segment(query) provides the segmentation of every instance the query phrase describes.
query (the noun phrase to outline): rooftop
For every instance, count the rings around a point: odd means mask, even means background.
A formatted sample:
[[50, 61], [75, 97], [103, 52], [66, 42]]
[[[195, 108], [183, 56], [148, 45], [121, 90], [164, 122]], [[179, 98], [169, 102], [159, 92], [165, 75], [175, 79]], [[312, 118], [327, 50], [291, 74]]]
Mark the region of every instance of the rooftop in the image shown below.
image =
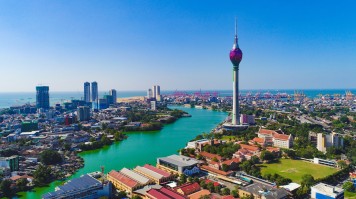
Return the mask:
[[147, 184], [150, 180], [147, 178], [133, 171], [126, 168], [124, 168], [120, 170], [120, 174], [121, 173], [130, 178], [133, 180], [134, 180], [142, 184]]
[[170, 177], [171, 175], [171, 174], [167, 172], [157, 168], [151, 165], [147, 164], [146, 163], [143, 167], [155, 172], [160, 174], [165, 177]]
[[344, 190], [335, 186], [330, 185], [323, 183], [319, 183], [315, 185], [311, 188], [314, 189], [315, 189], [321, 192], [326, 193], [332, 194], [332, 193], [336, 194], [344, 192]]
[[191, 166], [199, 163], [198, 162], [196, 159], [180, 155], [169, 155], [171, 156], [161, 158], [157, 158], [159, 159], [173, 164], [182, 167]]
[[288, 192], [284, 189], [280, 189], [272, 187], [272, 186], [256, 182], [245, 187], [241, 187], [240, 189], [247, 192], [251, 193], [255, 195], [265, 195], [263, 196], [267, 199], [276, 199], [283, 198], [287, 196], [288, 196]]
[[137, 186], [138, 182], [135, 181], [118, 172], [114, 170], [110, 171], [108, 175], [119, 181], [124, 184], [128, 186], [129, 187], [133, 188], [133, 187]]
[[53, 198], [57, 198], [66, 194], [71, 194], [69, 193], [73, 192], [77, 193], [79, 189], [80, 190], [85, 190], [92, 187], [96, 187], [100, 188], [102, 185], [99, 181], [88, 175], [84, 175], [79, 178], [76, 178], [69, 181], [65, 184], [61, 186], [58, 187], [59, 190], [54, 192], [50, 192], [43, 195], [43, 198], [46, 199]]

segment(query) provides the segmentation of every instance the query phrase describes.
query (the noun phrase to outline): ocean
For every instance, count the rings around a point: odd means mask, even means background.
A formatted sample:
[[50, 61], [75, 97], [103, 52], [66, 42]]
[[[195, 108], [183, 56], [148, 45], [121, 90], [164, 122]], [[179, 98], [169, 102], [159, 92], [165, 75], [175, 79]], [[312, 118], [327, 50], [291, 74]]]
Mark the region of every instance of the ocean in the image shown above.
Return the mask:
[[[27, 103], [31, 104], [35, 103], [36, 97], [36, 92], [19, 92], [5, 93], [0, 92], [0, 108], [7, 108], [11, 106], [23, 105]], [[50, 101], [51, 105], [60, 104], [66, 101], [73, 99], [83, 99], [83, 92], [50, 92]], [[328, 94], [331, 95], [338, 94], [345, 95], [346, 91], [350, 91], [356, 95], [356, 89], [305, 89], [303, 90], [299, 89], [298, 91], [304, 93], [307, 97], [314, 98], [320, 94], [324, 95]], [[223, 97], [228, 96], [232, 96], [232, 90], [211, 90], [191, 91], [184, 90], [172, 91], [166, 90], [168, 91], [161, 91], [162, 95], [182, 92], [191, 94], [194, 93], [199, 92], [203, 94], [216, 94]], [[262, 94], [268, 92], [272, 94], [282, 93], [286, 93], [292, 95], [296, 90], [270, 89], [268, 90], [240, 90], [241, 95], [245, 95], [247, 93], [251, 93], [252, 95], [258, 92]], [[120, 98], [125, 97], [144, 96], [148, 95], [146, 91], [118, 91], [116, 95]], [[107, 92], [99, 92], [99, 97], [102, 97], [104, 95], [109, 93]]]

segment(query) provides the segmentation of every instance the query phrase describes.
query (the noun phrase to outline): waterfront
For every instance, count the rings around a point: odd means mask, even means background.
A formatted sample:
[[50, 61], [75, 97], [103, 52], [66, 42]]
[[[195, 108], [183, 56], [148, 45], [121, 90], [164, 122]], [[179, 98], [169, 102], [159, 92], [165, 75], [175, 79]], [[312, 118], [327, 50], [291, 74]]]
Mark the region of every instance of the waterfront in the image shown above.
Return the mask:
[[[210, 132], [214, 127], [225, 119], [228, 113], [199, 109], [193, 109], [182, 107], [170, 107], [173, 108], [178, 108], [189, 113], [193, 117], [178, 119], [175, 123], [167, 125], [160, 131], [150, 132], [138, 132], [128, 133], [128, 139], [98, 150], [80, 153], [80, 156], [84, 158], [85, 166], [72, 176], [72, 178], [78, 177], [83, 174], [94, 171], [100, 170], [100, 166], [105, 166], [105, 171], [106, 173], [113, 169], [119, 170], [123, 167], [133, 168], [137, 165], [141, 165], [148, 163], [155, 165], [156, 159], [158, 157], [169, 155], [173, 153], [177, 153], [177, 150], [184, 147], [186, 143], [197, 135], [203, 132]], [[53, 191], [55, 187], [64, 182], [57, 181], [50, 184], [49, 187], [36, 188], [33, 192], [19, 193], [21, 198], [40, 198], [45, 192]]]
[[[36, 92], [24, 92], [2, 93], [0, 91], [0, 108], [7, 108], [11, 106], [18, 105], [22, 105], [26, 103], [34, 103], [36, 99]], [[83, 99], [83, 91], [71, 92], [50, 92], [50, 102], [52, 106], [58, 103], [62, 103], [68, 100], [73, 99]], [[315, 98], [320, 94], [324, 95], [329, 94], [329, 95], [338, 94], [345, 95], [345, 91], [351, 91], [352, 93], [356, 93], [356, 89], [295, 89], [301, 91], [308, 97]], [[258, 93], [258, 92], [262, 94], [268, 92], [275, 94], [279, 92], [282, 93], [286, 93], [293, 96], [295, 90], [291, 89], [267, 89], [251, 90], [243, 89], [240, 91], [241, 95], [245, 95], [249, 92], [253, 94]], [[117, 96], [120, 98], [127, 97], [142, 96], [146, 96], [146, 91], [118, 91]], [[219, 96], [224, 97], [228, 96], [232, 96], [232, 90], [201, 90], [201, 93], [211, 92], [209, 93], [217, 92]], [[161, 93], [164, 95], [173, 93], [176, 91], [162, 91]], [[99, 96], [103, 96], [109, 92], [99, 92]], [[194, 91], [185, 91], [181, 90], [180, 91], [189, 93], [191, 94], [196, 92]]]

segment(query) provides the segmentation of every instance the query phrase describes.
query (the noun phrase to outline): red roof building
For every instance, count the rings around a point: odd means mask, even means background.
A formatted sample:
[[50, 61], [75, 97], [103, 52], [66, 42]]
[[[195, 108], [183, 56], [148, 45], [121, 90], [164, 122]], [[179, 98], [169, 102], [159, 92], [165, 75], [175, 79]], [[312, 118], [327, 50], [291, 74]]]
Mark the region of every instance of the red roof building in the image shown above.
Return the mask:
[[194, 183], [187, 183], [177, 187], [175, 187], [175, 190], [179, 193], [184, 195], [187, 196], [191, 194], [200, 190], [201, 190], [201, 189], [200, 185], [196, 182]]
[[163, 187], [159, 189], [149, 189], [151, 190], [147, 191], [146, 196], [147, 197], [151, 199], [186, 199], [188, 198], [172, 190], [168, 189], [164, 187]]
[[288, 135], [284, 134], [281, 130], [276, 130], [278, 131], [265, 129], [260, 128], [259, 132], [258, 133], [258, 137], [261, 138], [265, 139], [267, 145], [273, 146], [281, 148], [291, 148], [293, 145], [293, 140], [294, 140], [292, 135]]

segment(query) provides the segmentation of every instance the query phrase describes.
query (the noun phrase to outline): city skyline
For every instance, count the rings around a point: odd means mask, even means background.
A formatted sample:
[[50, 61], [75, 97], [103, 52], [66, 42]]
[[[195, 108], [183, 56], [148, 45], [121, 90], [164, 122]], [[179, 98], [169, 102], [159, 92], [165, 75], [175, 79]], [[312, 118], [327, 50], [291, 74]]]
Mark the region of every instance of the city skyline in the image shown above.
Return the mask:
[[[197, 2], [179, 1], [164, 2], [158, 1], [145, 2], [141, 1], [108, 1], [104, 4], [94, 1], [67, 1], [41, 2], [25, 1], [21, 3], [3, 0], [0, 4], [0, 44], [0, 63], [3, 76], [0, 80], [0, 92], [33, 92], [33, 88], [41, 83], [50, 86], [51, 91], [83, 91], [83, 82], [92, 79], [100, 83], [100, 92], [114, 88], [123, 91], [131, 90], [142, 91], [149, 85], [161, 85], [164, 90], [231, 90], [231, 81], [225, 77], [231, 74], [228, 51], [231, 46], [235, 16], [238, 17], [239, 34], [245, 55], [241, 74], [251, 74], [240, 76], [241, 90], [250, 89], [347, 89], [356, 87], [356, 79], [347, 78], [346, 74], [356, 74], [356, 68], [353, 63], [356, 52], [356, 27], [352, 25], [356, 19], [356, 15], [353, 11], [354, 2], [346, 1], [336, 4], [330, 1], [310, 2], [306, 1], [294, 2], [262, 2], [258, 4], [239, 1], [227, 1], [223, 3], [212, 1]], [[16, 84], [8, 83], [16, 80]]]

